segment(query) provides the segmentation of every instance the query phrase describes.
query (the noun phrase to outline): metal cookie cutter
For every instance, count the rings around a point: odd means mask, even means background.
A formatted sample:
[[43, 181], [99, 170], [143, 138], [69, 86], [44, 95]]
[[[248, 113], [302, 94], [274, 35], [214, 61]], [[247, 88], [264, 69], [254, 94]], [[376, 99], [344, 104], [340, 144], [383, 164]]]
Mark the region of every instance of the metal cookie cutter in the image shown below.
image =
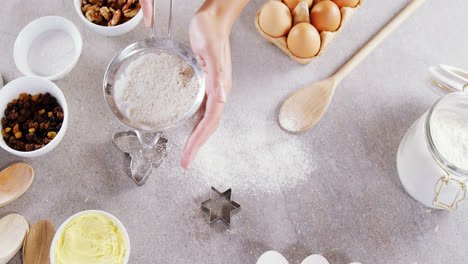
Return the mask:
[[240, 205], [232, 200], [231, 194], [233, 190], [229, 189], [222, 193], [213, 187], [211, 187], [212, 191], [213, 191], [210, 199], [206, 201], [202, 202], [202, 210], [209, 215], [209, 224], [211, 225], [216, 222], [221, 220], [224, 223], [229, 227], [231, 222], [231, 216], [235, 213], [240, 209]]
[[118, 132], [114, 134], [112, 139], [113, 143], [117, 148], [128, 156], [130, 160], [129, 171], [130, 176], [137, 185], [143, 185], [146, 181], [151, 173], [152, 169], [160, 166], [167, 155], [166, 149], [167, 139], [162, 137], [158, 138], [155, 147], [151, 148], [146, 148], [141, 146], [137, 133], [133, 131], [127, 131], [125, 132]]

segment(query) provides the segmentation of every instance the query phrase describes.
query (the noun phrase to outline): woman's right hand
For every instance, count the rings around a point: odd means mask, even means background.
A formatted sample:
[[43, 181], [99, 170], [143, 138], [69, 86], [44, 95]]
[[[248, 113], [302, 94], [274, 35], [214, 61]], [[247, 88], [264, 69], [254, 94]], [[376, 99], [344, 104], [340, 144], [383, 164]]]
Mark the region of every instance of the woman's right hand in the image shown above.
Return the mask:
[[[206, 75], [206, 107], [203, 118], [196, 126], [187, 140], [181, 162], [182, 166], [186, 169], [189, 169], [194, 158], [200, 148], [216, 130], [222, 115], [227, 95], [231, 89], [232, 81], [231, 57], [230, 50], [229, 37], [232, 25], [239, 14], [249, 0], [206, 0], [202, 6], [192, 19], [189, 28], [190, 41], [192, 49], [196, 56], [198, 62], [203, 69]], [[153, 5], [153, 0], [141, 0], [146, 26], [151, 28]]]
[[151, 28], [152, 24], [153, 12], [153, 6], [154, 0], [140, 0], [141, 5], [143, 10], [144, 21], [147, 28]]

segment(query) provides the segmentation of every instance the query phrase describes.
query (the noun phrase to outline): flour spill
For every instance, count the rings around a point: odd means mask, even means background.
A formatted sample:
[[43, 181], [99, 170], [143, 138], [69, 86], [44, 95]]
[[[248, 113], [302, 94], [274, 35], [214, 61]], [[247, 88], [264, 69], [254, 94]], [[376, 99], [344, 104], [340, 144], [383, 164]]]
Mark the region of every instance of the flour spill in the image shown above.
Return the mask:
[[[293, 188], [298, 184], [306, 181], [310, 174], [317, 170], [317, 166], [313, 160], [298, 136], [288, 134], [281, 130], [274, 121], [259, 121], [251, 115], [250, 118], [244, 118], [224, 120], [217, 130], [204, 146], [200, 150], [194, 162], [190, 172], [183, 176], [185, 181], [190, 182], [195, 186], [194, 182], [203, 183], [203, 188], [211, 185], [221, 190], [232, 188], [236, 193], [243, 192], [259, 192], [274, 193]], [[179, 157], [171, 155], [170, 159]]]

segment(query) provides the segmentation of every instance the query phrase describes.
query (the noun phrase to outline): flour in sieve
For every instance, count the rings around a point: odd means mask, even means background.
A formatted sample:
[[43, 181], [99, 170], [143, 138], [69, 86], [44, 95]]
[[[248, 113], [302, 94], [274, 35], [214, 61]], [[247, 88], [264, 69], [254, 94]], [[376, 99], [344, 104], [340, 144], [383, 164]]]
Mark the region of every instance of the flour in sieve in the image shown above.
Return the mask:
[[120, 111], [128, 118], [150, 128], [158, 128], [165, 127], [182, 119], [189, 111], [196, 99], [199, 90], [198, 81], [194, 72], [191, 66], [176, 55], [165, 53], [158, 54], [154, 53], [147, 53], [139, 57], [130, 63], [115, 83], [115, 100]]

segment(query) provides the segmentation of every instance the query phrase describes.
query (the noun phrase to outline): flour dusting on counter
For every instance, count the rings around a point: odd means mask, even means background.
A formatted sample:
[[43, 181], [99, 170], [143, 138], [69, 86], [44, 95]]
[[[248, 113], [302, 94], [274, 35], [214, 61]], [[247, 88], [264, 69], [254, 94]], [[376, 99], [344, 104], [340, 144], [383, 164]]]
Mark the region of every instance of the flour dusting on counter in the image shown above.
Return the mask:
[[207, 184], [223, 190], [223, 188], [232, 188], [236, 193], [247, 192], [256, 192], [275, 193], [290, 189], [307, 180], [310, 175], [315, 173], [317, 166], [299, 137], [293, 136], [282, 131], [275, 122], [260, 122], [255, 118], [241, 117], [224, 121], [209, 140], [200, 150], [193, 164], [190, 177], [198, 177]]

